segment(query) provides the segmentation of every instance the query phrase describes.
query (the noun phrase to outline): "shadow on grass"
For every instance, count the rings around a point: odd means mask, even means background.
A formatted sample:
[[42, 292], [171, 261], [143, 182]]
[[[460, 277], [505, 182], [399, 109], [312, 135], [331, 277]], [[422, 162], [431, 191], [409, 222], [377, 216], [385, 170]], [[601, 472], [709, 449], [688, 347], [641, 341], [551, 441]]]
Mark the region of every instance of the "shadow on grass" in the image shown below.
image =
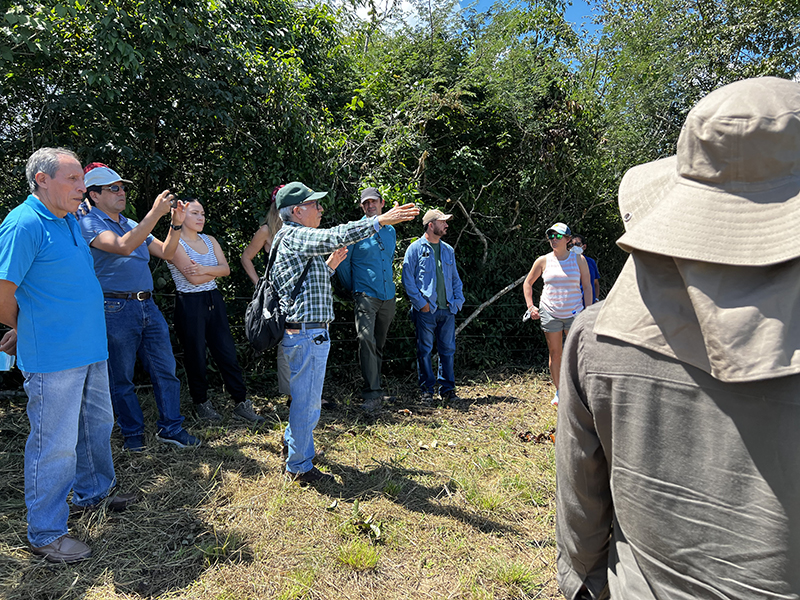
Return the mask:
[[[24, 446], [29, 431], [23, 398], [0, 406], [0, 597], [5, 599], [26, 598], [81, 598], [93, 589], [107, 587], [119, 593], [150, 597], [181, 590], [196, 581], [206, 569], [219, 562], [247, 563], [253, 561], [253, 552], [236, 529], [206, 513], [205, 505], [217, 486], [217, 480], [224, 472], [233, 471], [251, 476], [258, 475], [272, 468], [248, 457], [243, 451], [251, 439], [238, 444], [225, 444], [222, 457], [219, 449], [205, 445], [199, 449], [181, 450], [158, 443], [152, 434], [145, 437], [148, 444], [146, 452], [132, 454], [122, 450], [120, 437], [112, 435], [112, 449], [120, 491], [137, 491], [140, 500], [122, 513], [113, 513], [101, 508], [97, 511], [70, 515], [68, 523], [70, 534], [88, 543], [93, 549], [93, 558], [71, 565], [51, 564], [33, 555], [27, 542], [27, 528], [24, 498]], [[146, 412], [146, 423], [153, 424], [155, 416]], [[254, 432], [252, 439], [262, 437]]]
[[401, 492], [389, 499], [408, 510], [426, 515], [441, 516], [457, 520], [481, 532], [490, 534], [501, 533], [511, 535], [521, 535], [520, 531], [516, 528], [475, 512], [451, 505], [441, 504], [438, 500], [454, 493], [456, 489], [448, 489], [452, 481], [440, 486], [424, 486], [413, 478], [421, 476], [436, 476], [434, 472], [383, 464], [368, 470], [358, 470], [354, 468], [334, 463], [327, 463], [331, 471], [341, 477], [342, 482], [319, 487], [317, 490], [334, 498], [357, 499], [366, 499], [379, 494], [390, 497], [383, 493], [389, 483]]

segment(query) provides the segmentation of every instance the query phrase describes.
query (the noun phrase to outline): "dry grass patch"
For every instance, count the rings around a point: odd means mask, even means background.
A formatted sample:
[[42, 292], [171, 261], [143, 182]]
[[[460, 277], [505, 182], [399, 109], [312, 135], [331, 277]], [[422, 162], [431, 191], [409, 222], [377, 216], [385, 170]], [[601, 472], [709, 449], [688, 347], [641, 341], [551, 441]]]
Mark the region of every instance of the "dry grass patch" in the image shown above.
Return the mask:
[[[497, 373], [462, 382], [458, 391], [465, 399], [451, 406], [421, 407], [412, 388], [400, 390], [398, 403], [370, 417], [344, 401], [338, 410], [324, 413], [315, 437], [324, 451], [318, 466], [336, 477], [336, 483], [313, 489], [286, 482], [281, 473], [281, 428], [289, 413], [278, 398], [254, 398], [254, 404], [270, 421], [258, 432], [230, 421], [212, 428], [189, 422], [190, 430], [204, 438], [204, 446], [193, 452], [159, 446], [152, 435], [147, 437], [148, 450], [139, 455], [122, 452], [120, 439], [112, 439], [118, 477], [124, 490], [138, 490], [142, 501], [122, 514], [95, 513], [70, 520], [71, 533], [93, 545], [94, 558], [73, 566], [50, 566], [31, 556], [26, 542], [22, 463], [27, 427], [22, 397], [0, 407], [0, 596], [4, 598], [77, 598], [328, 599], [454, 598], [465, 599], [558, 598], [555, 581], [553, 444], [544, 434], [555, 426], [555, 411], [548, 405], [553, 389], [536, 375]], [[348, 397], [359, 382], [349, 381], [325, 390], [339, 399]], [[148, 428], [155, 422], [155, 414], [147, 415]]]

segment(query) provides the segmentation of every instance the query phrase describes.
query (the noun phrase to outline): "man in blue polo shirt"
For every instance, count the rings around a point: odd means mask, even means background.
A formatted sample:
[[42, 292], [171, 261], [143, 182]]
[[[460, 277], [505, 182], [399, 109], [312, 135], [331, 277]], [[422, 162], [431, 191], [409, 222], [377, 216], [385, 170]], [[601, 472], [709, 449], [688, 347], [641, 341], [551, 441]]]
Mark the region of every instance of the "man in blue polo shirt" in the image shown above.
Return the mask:
[[[392, 397], [384, 395], [381, 383], [381, 371], [383, 359], [383, 351], [389, 328], [395, 315], [396, 305], [392, 263], [396, 246], [396, 231], [391, 225], [387, 225], [367, 238], [348, 247], [348, 254], [336, 271], [339, 280], [345, 288], [353, 292], [356, 328], [359, 346], [359, 360], [364, 383], [361, 394], [363, 401], [362, 408], [370, 412], [380, 408], [384, 400], [391, 401]], [[370, 186], [362, 192], [360, 205], [365, 215], [364, 219], [382, 214], [385, 202], [376, 188]]]
[[[150, 255], [169, 261], [176, 251], [185, 214], [185, 204], [179, 201], [171, 208], [174, 197], [167, 189], [160, 194], [140, 224], [121, 215], [126, 206], [126, 184], [130, 183], [102, 163], [92, 163], [85, 168], [86, 197], [93, 206], [92, 210], [80, 219], [80, 227], [84, 238], [91, 248], [96, 274], [103, 291], [105, 316], [108, 333], [109, 375], [113, 405], [124, 440], [124, 448], [135, 453], [145, 448], [143, 415], [133, 383], [134, 366], [138, 356], [153, 382], [153, 392], [159, 413], [157, 440], [183, 448], [200, 446], [200, 441], [183, 429], [180, 411], [180, 384], [175, 374], [176, 365], [165, 319], [152, 299], [153, 281], [149, 266]], [[165, 241], [158, 240], [150, 233], [160, 218], [171, 213], [171, 224]]]
[[[113, 416], [108, 382], [106, 333], [101, 289], [94, 273], [92, 257], [74, 216], [85, 191], [82, 166], [74, 152], [61, 148], [41, 148], [29, 158], [26, 169], [31, 194], [5, 218], [0, 227], [0, 321], [12, 328], [0, 344], [5, 351], [14, 353], [14, 344], [28, 397], [27, 412], [31, 429], [25, 448], [25, 499], [28, 512], [28, 538], [35, 553], [52, 562], [75, 562], [92, 556], [89, 546], [68, 535], [69, 508], [66, 501], [71, 489], [73, 505], [82, 509], [93, 507], [108, 497], [116, 483], [110, 444]], [[121, 510], [134, 499], [134, 495], [118, 495], [105, 502], [111, 510]]]

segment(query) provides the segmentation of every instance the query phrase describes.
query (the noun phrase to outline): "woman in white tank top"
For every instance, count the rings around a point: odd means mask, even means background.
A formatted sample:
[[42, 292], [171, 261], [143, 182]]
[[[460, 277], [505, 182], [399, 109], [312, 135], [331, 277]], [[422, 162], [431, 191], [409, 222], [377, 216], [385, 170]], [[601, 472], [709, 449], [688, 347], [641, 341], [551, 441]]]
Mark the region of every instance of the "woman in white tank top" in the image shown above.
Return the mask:
[[226, 388], [234, 402], [233, 416], [258, 425], [266, 420], [254, 412], [250, 401], [246, 397], [246, 390], [227, 316], [225, 305], [215, 280], [231, 273], [225, 256], [217, 240], [202, 233], [205, 222], [205, 212], [199, 201], [192, 199], [187, 201], [186, 214], [181, 231], [180, 243], [172, 260], [168, 265], [177, 289], [174, 321], [176, 334], [184, 350], [184, 366], [196, 414], [201, 419], [216, 421], [223, 419], [207, 397], [208, 387], [206, 371], [206, 347], [216, 363]]
[[[574, 318], [584, 307], [592, 304], [591, 277], [585, 257], [568, 251], [568, 244], [571, 238], [571, 229], [563, 223], [557, 223], [547, 230], [547, 236], [553, 252], [537, 258], [523, 285], [523, 292], [531, 319], [541, 319], [541, 326], [548, 344], [550, 373], [557, 391], [551, 403], [557, 405], [561, 361], [564, 337], [568, 332]], [[533, 303], [533, 283], [541, 277], [544, 282], [539, 307]]]

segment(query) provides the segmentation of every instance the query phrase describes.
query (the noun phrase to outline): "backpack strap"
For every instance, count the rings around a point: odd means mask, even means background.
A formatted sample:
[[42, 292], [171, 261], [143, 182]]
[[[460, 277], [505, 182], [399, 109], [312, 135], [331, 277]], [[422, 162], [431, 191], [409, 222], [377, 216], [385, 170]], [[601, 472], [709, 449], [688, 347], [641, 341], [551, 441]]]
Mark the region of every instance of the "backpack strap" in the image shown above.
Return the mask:
[[[279, 231], [277, 235], [281, 236], [280, 240], [276, 243], [274, 243], [270, 253], [268, 264], [265, 275], [265, 278], [268, 282], [271, 270], [276, 258], [278, 248], [283, 239], [288, 233], [288, 228], [284, 228], [287, 230], [283, 233]], [[300, 290], [309, 270], [314, 257], [312, 257], [307, 262], [304, 269], [291, 294], [291, 299], [293, 303], [299, 294]]]

